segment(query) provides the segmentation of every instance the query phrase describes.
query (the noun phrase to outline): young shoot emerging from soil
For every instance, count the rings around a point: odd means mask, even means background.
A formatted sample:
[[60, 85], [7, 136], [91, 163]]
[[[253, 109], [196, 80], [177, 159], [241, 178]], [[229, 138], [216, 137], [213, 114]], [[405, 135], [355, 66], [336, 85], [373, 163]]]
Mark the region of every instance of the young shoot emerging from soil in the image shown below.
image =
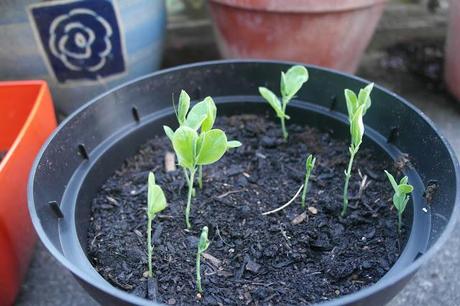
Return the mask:
[[280, 118], [283, 136], [283, 138], [287, 141], [288, 135], [285, 124], [285, 119], [291, 119], [286, 113], [286, 106], [295, 95], [301, 88], [304, 83], [308, 81], [309, 75], [307, 69], [303, 66], [297, 65], [292, 67], [285, 73], [281, 71], [281, 77], [280, 88], [282, 101], [280, 102], [277, 96], [270, 90], [264, 87], [259, 87], [259, 92], [262, 97], [270, 104], [275, 111], [278, 118]]
[[393, 204], [397, 211], [398, 217], [398, 232], [401, 233], [402, 219], [402, 215], [405, 209], [410, 198], [409, 194], [413, 191], [413, 186], [408, 183], [408, 178], [409, 177], [405, 176], [401, 179], [398, 185], [396, 181], [392, 174], [385, 170], [385, 174], [386, 174], [394, 190], [393, 200]]
[[148, 263], [148, 276], [151, 277], [153, 276], [152, 265], [152, 253], [153, 249], [151, 232], [152, 234], [152, 222], [156, 215], [156, 214], [165, 209], [167, 205], [165, 196], [163, 191], [160, 186], [155, 184], [155, 178], [154, 174], [150, 171], [148, 178], [148, 187], [147, 210], [147, 241]]
[[[178, 159], [179, 164], [184, 170], [185, 176], [188, 186], [188, 195], [185, 213], [187, 229], [191, 229], [189, 218], [194, 179], [197, 169], [199, 170], [199, 181], [201, 186], [201, 166], [208, 165], [217, 162], [225, 153], [228, 149], [238, 147], [242, 144], [238, 141], [228, 141], [225, 132], [219, 129], [213, 129], [214, 122], [216, 117], [216, 107], [212, 98], [207, 96], [203, 101], [198, 103], [188, 112], [190, 103], [190, 99], [186, 92], [182, 91], [180, 96], [177, 116], [180, 126], [175, 132], [169, 126], [164, 126], [165, 133], [171, 141]], [[197, 132], [200, 128], [200, 133]]]
[[316, 161], [316, 157], [315, 159], [311, 154], [307, 157], [306, 162], [306, 170], [305, 179], [301, 201], [302, 208], [305, 208], [306, 193], [307, 193], [309, 179], [312, 171], [314, 167]]
[[201, 284], [201, 267], [200, 269], [201, 258], [202, 254], [207, 250], [210, 244], [209, 240], [208, 239], [208, 227], [204, 226], [201, 233], [200, 240], [199, 240], [197, 253], [196, 260], [196, 281], [197, 291], [200, 293], [204, 292], [203, 291]]
[[352, 91], [346, 88], [344, 93], [345, 95], [349, 121], [350, 125], [351, 143], [349, 148], [350, 156], [348, 167], [345, 172], [345, 179], [343, 195], [343, 207], [341, 213], [342, 218], [346, 213], [348, 205], [348, 190], [349, 180], [351, 176], [352, 167], [355, 155], [356, 155], [362, 142], [364, 131], [363, 117], [371, 105], [371, 100], [370, 95], [374, 85], [373, 82], [360, 90], [358, 96]]

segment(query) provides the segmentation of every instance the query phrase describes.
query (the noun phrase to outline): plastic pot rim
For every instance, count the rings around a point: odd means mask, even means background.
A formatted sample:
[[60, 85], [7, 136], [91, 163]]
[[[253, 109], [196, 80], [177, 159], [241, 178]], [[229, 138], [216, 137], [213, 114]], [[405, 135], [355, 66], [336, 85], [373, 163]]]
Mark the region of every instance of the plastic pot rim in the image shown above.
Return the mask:
[[[363, 82], [369, 82], [364, 79], [350, 74], [327, 68], [295, 62], [286, 61], [252, 60], [227, 60], [207, 61], [183, 65], [158, 71], [132, 80], [115, 87], [84, 104], [64, 120], [45, 142], [37, 155], [30, 173], [27, 190], [29, 212], [36, 231], [45, 247], [62, 265], [68, 269], [78, 278], [102, 291], [128, 303], [134, 303], [138, 305], [152, 305], [159, 304], [134, 295], [101, 281], [95, 281], [66, 258], [53, 244], [48, 238], [36, 213], [33, 194], [33, 184], [36, 170], [44, 152], [52, 140], [64, 127], [70, 121], [82, 111], [101, 98], [114, 92], [144, 79], [188, 68], [221, 64], [236, 64], [253, 63], [266, 64], [301, 65], [336, 74]], [[358, 301], [396, 283], [405, 278], [409, 278], [429, 259], [442, 247], [449, 237], [453, 230], [460, 211], [460, 166], [454, 151], [443, 135], [431, 120], [420, 110], [400, 96], [376, 84], [375, 87], [387, 94], [399, 99], [402, 104], [418, 114], [439, 136], [443, 144], [447, 149], [454, 166], [454, 171], [457, 182], [456, 187], [455, 202], [450, 219], [442, 233], [436, 241], [426, 252], [397, 274], [388, 278], [381, 279], [376, 283], [356, 292], [327, 301], [315, 305], [330, 306], [344, 305]]]

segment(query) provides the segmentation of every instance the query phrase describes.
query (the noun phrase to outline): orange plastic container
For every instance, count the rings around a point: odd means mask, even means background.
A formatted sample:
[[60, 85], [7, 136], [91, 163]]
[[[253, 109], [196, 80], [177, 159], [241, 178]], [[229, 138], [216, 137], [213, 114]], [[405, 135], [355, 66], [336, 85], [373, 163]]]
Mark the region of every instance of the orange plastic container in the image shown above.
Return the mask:
[[43, 143], [56, 126], [56, 121], [51, 96], [47, 84], [43, 81], [19, 81], [17, 82], [0, 82], [0, 152], [7, 152], [0, 162], [0, 306], [12, 305], [19, 290], [21, 281], [26, 271], [32, 254], [36, 236], [31, 223], [27, 207], [27, 184], [29, 172], [35, 157]]

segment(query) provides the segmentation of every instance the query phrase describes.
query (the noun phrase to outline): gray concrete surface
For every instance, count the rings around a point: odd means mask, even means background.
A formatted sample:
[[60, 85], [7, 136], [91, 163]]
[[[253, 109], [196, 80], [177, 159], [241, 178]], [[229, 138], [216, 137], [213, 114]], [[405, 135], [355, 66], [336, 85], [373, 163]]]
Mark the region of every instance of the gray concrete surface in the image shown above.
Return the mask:
[[[397, 41], [401, 41], [409, 35], [400, 31], [406, 31], [412, 37], [442, 37], [445, 29], [445, 12], [441, 12], [435, 15], [428, 15], [422, 9], [412, 7], [408, 9], [408, 18], [403, 22], [405, 15], [399, 11], [405, 8], [392, 6], [388, 9], [381, 26], [370, 48], [361, 65], [358, 75], [362, 76], [394, 91], [416, 105], [432, 119], [446, 136], [460, 158], [460, 104], [441, 92], [432, 91], [426, 83], [405, 70], [388, 70], [381, 66], [382, 60], [385, 56], [381, 49]], [[412, 305], [429, 306], [453, 306], [460, 305], [460, 234], [460, 223], [458, 223], [453, 234], [438, 255], [430, 260], [416, 275], [406, 288], [388, 304], [392, 306]], [[60, 266], [46, 251], [40, 242], [37, 246], [34, 258], [17, 302], [17, 306], [80, 305], [88, 306], [97, 305], [84, 291], [67, 271]], [[417, 32], [417, 22], [421, 22], [422, 31]], [[170, 56], [168, 65], [175, 64]], [[212, 56], [217, 53], [213, 50]]]

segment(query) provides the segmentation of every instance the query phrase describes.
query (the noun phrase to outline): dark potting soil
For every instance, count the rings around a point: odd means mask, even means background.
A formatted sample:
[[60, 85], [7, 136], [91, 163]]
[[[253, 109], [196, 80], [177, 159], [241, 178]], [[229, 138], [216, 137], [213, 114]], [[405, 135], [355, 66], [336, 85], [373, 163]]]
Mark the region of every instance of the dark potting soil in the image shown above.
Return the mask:
[[[348, 161], [348, 143], [335, 140], [328, 134], [309, 127], [289, 126], [289, 143], [282, 142], [278, 123], [271, 122], [261, 116], [245, 115], [219, 119], [216, 125], [224, 129], [230, 139], [239, 139], [244, 146], [227, 153], [217, 164], [204, 167], [204, 186], [193, 199], [191, 213], [192, 231], [185, 230], [184, 213], [187, 187], [181, 169], [165, 173], [165, 153], [173, 151], [167, 137], [156, 137], [142, 146], [138, 154], [128, 159], [106, 182], [93, 201], [88, 241], [88, 257], [101, 275], [115, 286], [142, 297], [170, 304], [238, 305], [247, 304], [306, 304], [323, 301], [354, 292], [376, 282], [387, 272], [398, 258], [407, 236], [405, 227], [401, 238], [397, 232], [397, 219], [391, 203], [392, 191], [383, 172], [384, 168], [395, 171], [389, 160], [377, 159], [377, 153], [363, 147], [357, 156], [350, 185], [351, 198], [349, 211], [345, 218], [338, 217], [342, 204], [344, 170]], [[153, 253], [154, 281], [144, 277], [147, 267], [146, 240], [146, 189], [147, 175], [152, 169], [155, 173], [156, 181], [164, 189], [169, 205], [154, 221], [153, 228], [154, 249]], [[296, 193], [303, 182], [306, 157], [310, 152], [318, 158], [311, 179], [307, 199], [308, 210], [302, 210], [299, 197], [291, 205], [279, 212], [265, 216], [261, 213], [277, 208], [290, 200]], [[197, 295], [195, 284], [195, 262], [199, 233], [204, 225], [209, 226], [211, 243], [202, 262], [203, 295]]]

